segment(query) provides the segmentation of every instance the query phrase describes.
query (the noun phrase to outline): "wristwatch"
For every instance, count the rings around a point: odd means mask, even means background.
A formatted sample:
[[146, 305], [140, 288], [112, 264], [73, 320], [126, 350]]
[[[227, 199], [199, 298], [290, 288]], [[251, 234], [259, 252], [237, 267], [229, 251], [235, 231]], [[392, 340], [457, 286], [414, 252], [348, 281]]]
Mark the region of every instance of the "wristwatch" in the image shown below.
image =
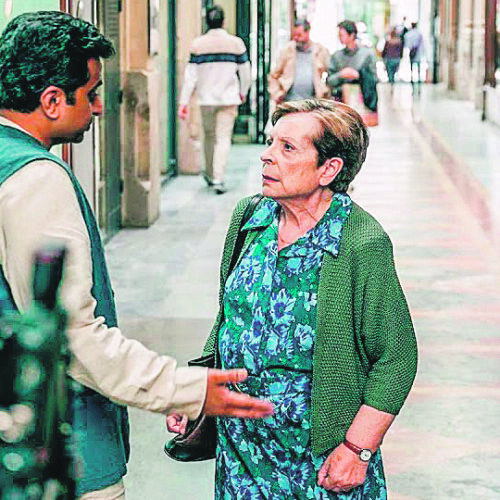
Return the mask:
[[343, 443], [348, 449], [357, 454], [361, 461], [366, 462], [368, 462], [371, 458], [373, 456], [373, 452], [369, 449], [365, 448], [362, 449], [345, 439]]

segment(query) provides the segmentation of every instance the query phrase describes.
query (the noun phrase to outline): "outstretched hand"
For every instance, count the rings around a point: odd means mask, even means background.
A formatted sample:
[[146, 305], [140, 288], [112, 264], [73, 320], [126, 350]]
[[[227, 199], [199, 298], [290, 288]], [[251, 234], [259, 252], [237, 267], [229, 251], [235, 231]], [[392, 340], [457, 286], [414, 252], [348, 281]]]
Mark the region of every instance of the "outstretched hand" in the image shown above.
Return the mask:
[[273, 413], [273, 405], [269, 402], [257, 399], [245, 394], [238, 393], [230, 390], [226, 385], [230, 383], [237, 383], [246, 379], [248, 375], [246, 369], [224, 370], [209, 369], [208, 372], [206, 400], [202, 412], [208, 415], [219, 415], [242, 418], [263, 418]]
[[318, 474], [318, 485], [322, 486], [326, 489], [336, 492], [346, 492], [361, 484], [365, 481], [368, 462], [361, 461], [358, 456], [342, 444], [341, 444], [330, 454], [321, 467]]

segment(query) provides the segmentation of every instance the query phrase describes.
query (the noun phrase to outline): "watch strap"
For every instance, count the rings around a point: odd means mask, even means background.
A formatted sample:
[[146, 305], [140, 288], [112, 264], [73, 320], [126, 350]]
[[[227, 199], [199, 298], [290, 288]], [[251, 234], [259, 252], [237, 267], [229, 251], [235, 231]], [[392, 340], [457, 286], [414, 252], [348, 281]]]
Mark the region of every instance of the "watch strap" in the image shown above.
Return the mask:
[[359, 455], [363, 449], [357, 446], [346, 439], [344, 439], [343, 444], [350, 450], [355, 453]]
[[[373, 454], [373, 453], [370, 449], [366, 448], [361, 448], [352, 443], [346, 439], [344, 439], [343, 443], [348, 449], [356, 454], [361, 460], [365, 462], [369, 461], [369, 460]], [[368, 455], [365, 459], [364, 455]]]

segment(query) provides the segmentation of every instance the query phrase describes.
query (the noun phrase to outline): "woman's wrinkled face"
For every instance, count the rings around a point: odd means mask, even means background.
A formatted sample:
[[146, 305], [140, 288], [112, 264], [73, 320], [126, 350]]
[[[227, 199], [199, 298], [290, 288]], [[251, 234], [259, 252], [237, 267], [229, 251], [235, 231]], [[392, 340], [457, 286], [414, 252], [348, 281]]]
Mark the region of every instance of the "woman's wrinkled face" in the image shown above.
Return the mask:
[[318, 167], [318, 154], [311, 138], [319, 131], [320, 123], [311, 113], [293, 113], [281, 117], [273, 128], [267, 141], [267, 148], [260, 157], [263, 163], [262, 178], [262, 188], [264, 196], [279, 200], [307, 199], [324, 186], [323, 174], [325, 165]]

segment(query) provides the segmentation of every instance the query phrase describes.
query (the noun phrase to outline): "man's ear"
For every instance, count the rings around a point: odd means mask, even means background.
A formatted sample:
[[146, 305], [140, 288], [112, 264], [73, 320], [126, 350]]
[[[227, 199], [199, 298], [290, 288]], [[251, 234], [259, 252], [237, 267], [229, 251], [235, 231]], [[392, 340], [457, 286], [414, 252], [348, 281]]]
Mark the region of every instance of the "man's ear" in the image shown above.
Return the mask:
[[336, 177], [340, 172], [344, 164], [343, 160], [339, 157], [335, 157], [326, 160], [322, 166], [323, 172], [320, 177], [320, 186], [328, 186]]
[[66, 96], [63, 90], [58, 87], [54, 86], [48, 86], [42, 93], [40, 97], [40, 106], [43, 113], [51, 120], [55, 120], [59, 118], [62, 110], [62, 105], [66, 105]]

